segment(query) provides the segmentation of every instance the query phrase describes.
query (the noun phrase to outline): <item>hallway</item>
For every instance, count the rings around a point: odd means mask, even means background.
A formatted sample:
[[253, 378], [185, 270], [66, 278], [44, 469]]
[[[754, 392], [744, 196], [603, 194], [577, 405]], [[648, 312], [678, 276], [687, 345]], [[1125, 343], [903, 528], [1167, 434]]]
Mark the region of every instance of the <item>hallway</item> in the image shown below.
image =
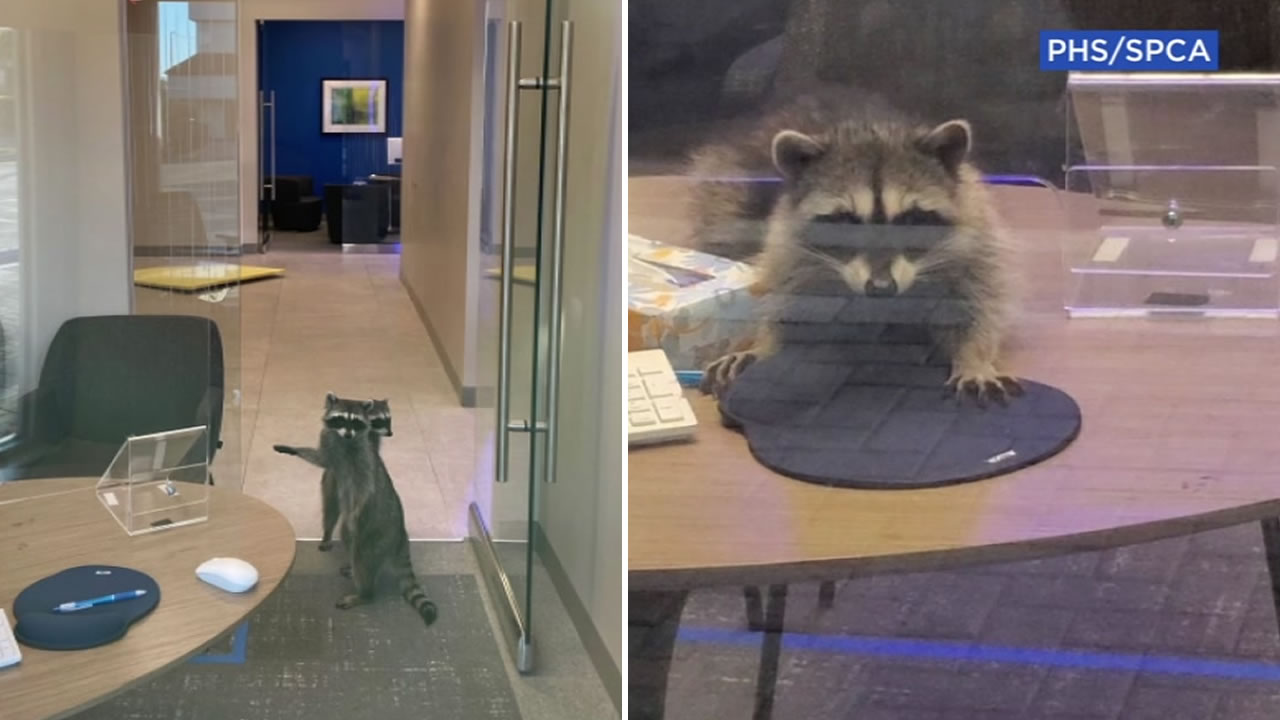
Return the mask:
[[470, 499], [477, 411], [461, 408], [440, 360], [398, 276], [399, 254], [343, 253], [319, 233], [277, 233], [267, 255], [245, 255], [241, 262], [286, 268], [284, 278], [242, 285], [241, 372], [245, 491], [270, 503], [288, 517], [301, 539], [321, 536], [320, 470], [273, 451], [272, 444], [314, 445], [325, 393], [331, 390], [341, 397], [389, 399], [394, 436], [383, 441], [381, 453], [404, 504], [409, 537], [416, 539], [460, 538], [466, 535], [466, 511]]

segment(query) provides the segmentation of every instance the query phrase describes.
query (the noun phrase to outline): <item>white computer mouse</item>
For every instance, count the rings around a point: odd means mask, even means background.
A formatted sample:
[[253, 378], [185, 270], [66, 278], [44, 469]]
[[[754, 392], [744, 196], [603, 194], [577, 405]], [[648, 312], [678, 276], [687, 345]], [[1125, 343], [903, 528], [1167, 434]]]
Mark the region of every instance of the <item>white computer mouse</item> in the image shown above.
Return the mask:
[[204, 562], [196, 568], [196, 574], [199, 579], [223, 590], [235, 593], [245, 592], [255, 586], [259, 578], [258, 572], [254, 566], [247, 562], [237, 558], [223, 557], [216, 557]]

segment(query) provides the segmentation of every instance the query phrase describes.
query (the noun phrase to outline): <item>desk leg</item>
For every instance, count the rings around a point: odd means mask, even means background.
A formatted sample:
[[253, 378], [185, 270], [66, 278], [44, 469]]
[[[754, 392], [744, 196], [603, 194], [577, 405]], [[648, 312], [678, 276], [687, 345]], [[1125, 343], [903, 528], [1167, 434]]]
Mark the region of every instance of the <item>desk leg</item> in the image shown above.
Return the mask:
[[1266, 560], [1272, 591], [1273, 603], [1275, 607], [1277, 623], [1280, 623], [1280, 518], [1267, 518], [1260, 521], [1266, 556]]
[[756, 685], [756, 704], [752, 720], [769, 720], [772, 716], [783, 635], [787, 590], [787, 585], [771, 585], [765, 610], [761, 656]]
[[836, 591], [836, 585], [834, 581], [823, 581], [820, 586], [818, 604], [821, 609], [830, 609], [834, 607]]
[[629, 593], [629, 665], [628, 669], [629, 707], [628, 717], [634, 720], [661, 720], [664, 716], [667, 685], [674, 647], [682, 613], [688, 595], [687, 591], [667, 592], [635, 591]]
[[762, 632], [765, 628], [762, 598], [759, 588], [753, 585], [751, 586], [744, 586], [743, 591], [748, 629], [753, 632]]

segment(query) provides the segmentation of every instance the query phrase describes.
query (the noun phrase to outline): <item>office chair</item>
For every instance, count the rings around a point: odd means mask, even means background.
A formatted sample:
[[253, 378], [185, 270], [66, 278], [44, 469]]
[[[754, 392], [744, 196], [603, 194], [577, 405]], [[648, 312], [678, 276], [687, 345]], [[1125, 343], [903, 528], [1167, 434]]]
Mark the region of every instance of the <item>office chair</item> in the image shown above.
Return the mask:
[[42, 366], [38, 388], [22, 399], [19, 438], [14, 447], [0, 455], [0, 480], [16, 480], [69, 476], [101, 476], [127, 437], [200, 425], [208, 427], [210, 463], [220, 443], [224, 388], [223, 348], [218, 326], [209, 319], [192, 316], [160, 315], [117, 315], [72, 318], [63, 323], [53, 338]]

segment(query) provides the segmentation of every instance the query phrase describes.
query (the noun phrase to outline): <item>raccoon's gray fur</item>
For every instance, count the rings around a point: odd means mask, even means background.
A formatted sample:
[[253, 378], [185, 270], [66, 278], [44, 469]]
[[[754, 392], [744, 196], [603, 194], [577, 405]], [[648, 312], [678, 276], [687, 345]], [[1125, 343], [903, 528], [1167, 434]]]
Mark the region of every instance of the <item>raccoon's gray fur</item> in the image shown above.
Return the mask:
[[378, 575], [384, 568], [395, 575], [402, 595], [429, 626], [436, 619], [437, 610], [416, 580], [411, 562], [402, 505], [388, 472], [377, 451], [379, 434], [370, 428], [369, 417], [372, 402], [342, 399], [330, 392], [325, 399], [324, 424], [316, 454], [300, 452], [301, 448], [283, 445], [273, 446], [276, 451], [300, 456], [325, 469], [322, 485], [328, 482], [335, 491], [342, 543], [350, 554], [351, 565], [342, 569], [355, 583], [356, 593], [344, 596], [337, 604], [338, 608], [347, 609], [369, 601], [373, 596]]
[[[753, 260], [759, 268], [760, 289], [769, 297], [755, 348], [721, 358], [708, 366], [703, 388], [719, 393], [750, 361], [773, 352], [781, 341], [776, 321], [804, 283], [820, 283], [847, 297], [866, 295], [897, 297], [918, 284], [945, 288], [953, 317], [946, 325], [929, 328], [952, 362], [949, 383], [959, 391], [1000, 398], [1020, 393], [1019, 383], [996, 368], [1012, 305], [1012, 255], [977, 173], [967, 160], [972, 133], [966, 120], [951, 120], [935, 127], [917, 125], [875, 103], [857, 103], [857, 95], [835, 92], [806, 95], [767, 115], [755, 128], [728, 142], [708, 146], [695, 155], [695, 175], [736, 178], [768, 175], [781, 176], [781, 183], [703, 182], [694, 202], [698, 243], [702, 249], [730, 257]], [[770, 197], [755, 185], [772, 188]]]
[[[338, 493], [334, 476], [325, 466], [318, 448], [305, 448], [286, 446], [275, 446], [276, 451], [295, 455], [324, 470], [321, 481], [323, 524], [323, 535], [318, 547], [319, 551], [329, 551], [332, 546], [332, 535], [339, 519]], [[391, 414], [388, 399], [368, 400], [367, 415], [371, 432], [368, 437], [375, 454], [380, 453], [380, 441], [382, 437], [389, 437], [393, 435]], [[361, 401], [339, 398], [339, 403], [360, 403]]]

